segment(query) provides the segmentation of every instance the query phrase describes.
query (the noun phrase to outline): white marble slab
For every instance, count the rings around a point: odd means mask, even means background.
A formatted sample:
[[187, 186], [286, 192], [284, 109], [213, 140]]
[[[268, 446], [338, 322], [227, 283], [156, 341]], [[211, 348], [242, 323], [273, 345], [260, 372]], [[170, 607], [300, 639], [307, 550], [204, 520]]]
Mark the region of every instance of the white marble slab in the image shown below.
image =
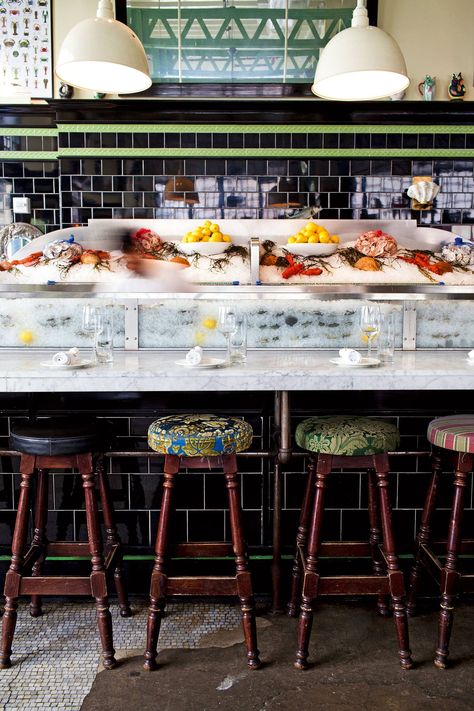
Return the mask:
[[373, 390], [474, 390], [474, 363], [467, 362], [467, 351], [397, 352], [393, 364], [364, 369], [342, 368], [330, 363], [330, 358], [335, 356], [335, 351], [250, 351], [247, 364], [210, 370], [193, 370], [175, 365], [175, 360], [183, 357], [184, 351], [141, 352], [131, 353], [116, 350], [113, 363], [81, 370], [53, 371], [44, 368], [38, 364], [52, 353], [16, 349], [0, 352], [0, 392], [105, 392], [150, 391], [162, 392], [179, 391], [199, 392], [214, 391], [265, 391], [286, 390], [290, 391]]

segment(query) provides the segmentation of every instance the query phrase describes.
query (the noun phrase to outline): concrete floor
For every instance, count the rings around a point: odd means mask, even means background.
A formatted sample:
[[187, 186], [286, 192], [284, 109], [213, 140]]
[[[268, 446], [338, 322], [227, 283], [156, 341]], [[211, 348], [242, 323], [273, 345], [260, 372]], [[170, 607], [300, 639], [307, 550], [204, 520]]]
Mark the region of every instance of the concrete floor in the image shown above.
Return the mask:
[[474, 605], [461, 605], [457, 608], [451, 647], [451, 668], [446, 671], [437, 670], [432, 662], [436, 639], [437, 616], [435, 604], [410, 621], [411, 645], [416, 666], [412, 671], [403, 671], [399, 668], [392, 620], [378, 617], [371, 602], [332, 603], [320, 604], [316, 613], [311, 646], [311, 660], [315, 663], [307, 672], [299, 672], [292, 668], [295, 647], [296, 621], [287, 617], [259, 616], [259, 646], [264, 665], [260, 671], [249, 671], [246, 667], [239, 629], [215, 632], [203, 638], [200, 649], [169, 649], [161, 651], [158, 658], [161, 667], [154, 673], [145, 672], [142, 667], [142, 650], [125, 658], [116, 670], [99, 672], [82, 706], [82, 711], [152, 711], [207, 711], [231, 709], [235, 711], [269, 711], [297, 709], [301, 711], [352, 711], [360, 709], [371, 711], [462, 711], [474, 708]]

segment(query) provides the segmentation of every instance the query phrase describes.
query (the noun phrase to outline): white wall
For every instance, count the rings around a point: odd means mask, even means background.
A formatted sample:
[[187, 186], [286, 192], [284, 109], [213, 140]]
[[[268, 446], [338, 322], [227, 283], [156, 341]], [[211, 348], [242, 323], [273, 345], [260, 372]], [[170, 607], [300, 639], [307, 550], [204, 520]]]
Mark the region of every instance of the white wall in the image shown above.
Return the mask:
[[[436, 100], [448, 100], [447, 89], [452, 73], [462, 72], [467, 88], [466, 99], [474, 99], [473, 81], [474, 59], [474, 0], [379, 0], [379, 26], [391, 34], [398, 42], [405, 56], [411, 84], [406, 94], [405, 99], [421, 99], [416, 87], [426, 74], [437, 77], [437, 89]], [[95, 15], [98, 0], [55, 0], [53, 4], [54, 39], [54, 52], [56, 57], [62, 40], [71, 27], [82, 19]], [[89, 98], [93, 93], [75, 89], [75, 98]]]

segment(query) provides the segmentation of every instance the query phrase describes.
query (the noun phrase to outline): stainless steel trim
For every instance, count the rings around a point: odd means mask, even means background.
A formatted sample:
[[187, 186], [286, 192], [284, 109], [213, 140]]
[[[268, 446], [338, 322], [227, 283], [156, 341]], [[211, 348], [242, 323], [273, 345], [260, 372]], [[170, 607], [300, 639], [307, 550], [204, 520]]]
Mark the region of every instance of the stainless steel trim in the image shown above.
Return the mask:
[[251, 279], [251, 284], [256, 286], [259, 282], [260, 271], [259, 267], [260, 257], [260, 242], [259, 238], [255, 237], [251, 237], [250, 242], [250, 257]]
[[403, 350], [413, 351], [416, 350], [416, 331], [417, 317], [416, 304], [412, 302], [408, 301], [403, 304], [403, 322], [402, 345]]

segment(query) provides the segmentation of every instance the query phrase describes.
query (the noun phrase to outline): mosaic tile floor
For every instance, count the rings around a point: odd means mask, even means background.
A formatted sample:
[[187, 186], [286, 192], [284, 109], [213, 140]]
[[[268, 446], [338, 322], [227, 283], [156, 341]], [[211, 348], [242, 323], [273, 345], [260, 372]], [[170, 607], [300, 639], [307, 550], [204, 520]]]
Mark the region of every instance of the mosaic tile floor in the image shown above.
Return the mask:
[[[79, 711], [84, 698], [89, 692], [99, 666], [100, 656], [94, 604], [82, 602], [55, 602], [44, 604], [45, 613], [42, 618], [32, 619], [29, 615], [26, 602], [20, 606], [13, 648], [12, 669], [0, 671], [0, 711]], [[178, 603], [168, 605], [160, 636], [160, 648], [193, 648], [198, 646], [203, 637], [219, 630], [231, 630], [240, 625], [240, 608], [228, 605]], [[147, 609], [145, 600], [132, 601], [134, 616], [128, 619], [120, 618], [117, 607], [112, 605], [114, 632], [114, 644], [118, 656], [124, 656], [131, 651], [144, 650]]]

